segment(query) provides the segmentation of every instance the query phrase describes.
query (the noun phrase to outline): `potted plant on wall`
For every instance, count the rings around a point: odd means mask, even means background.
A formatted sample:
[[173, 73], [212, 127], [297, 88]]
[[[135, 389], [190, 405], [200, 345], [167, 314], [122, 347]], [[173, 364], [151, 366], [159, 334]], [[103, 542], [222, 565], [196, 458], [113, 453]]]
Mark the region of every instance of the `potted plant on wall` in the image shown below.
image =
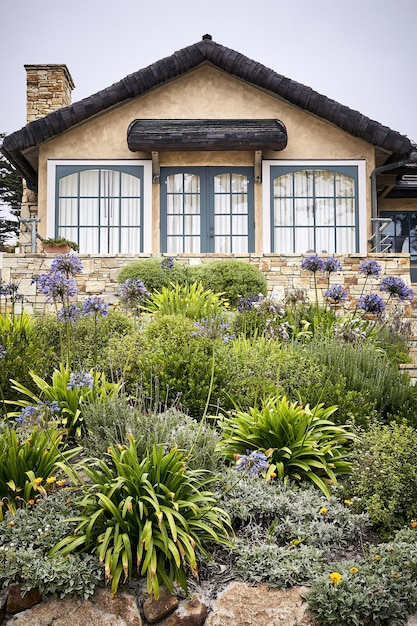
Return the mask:
[[66, 239], [62, 237], [58, 237], [56, 238], [49, 238], [43, 240], [43, 251], [47, 253], [58, 254], [64, 254], [70, 252], [71, 249], [77, 252], [79, 248], [78, 244], [72, 241]]

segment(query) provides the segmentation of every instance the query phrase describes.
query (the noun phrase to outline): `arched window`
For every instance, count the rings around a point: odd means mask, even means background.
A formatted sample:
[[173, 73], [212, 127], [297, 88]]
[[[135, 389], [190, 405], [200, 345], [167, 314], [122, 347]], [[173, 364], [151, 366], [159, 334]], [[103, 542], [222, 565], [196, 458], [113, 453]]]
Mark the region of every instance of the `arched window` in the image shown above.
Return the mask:
[[56, 165], [56, 215], [55, 226], [56, 236], [64, 237], [79, 244], [80, 252], [91, 253], [140, 253], [143, 249], [143, 166], [91, 165]]
[[359, 251], [358, 215], [358, 195], [357, 168], [353, 166], [336, 167], [328, 166], [307, 167], [303, 166], [271, 166], [271, 251], [279, 253], [304, 253], [308, 251], [335, 253], [354, 253]]

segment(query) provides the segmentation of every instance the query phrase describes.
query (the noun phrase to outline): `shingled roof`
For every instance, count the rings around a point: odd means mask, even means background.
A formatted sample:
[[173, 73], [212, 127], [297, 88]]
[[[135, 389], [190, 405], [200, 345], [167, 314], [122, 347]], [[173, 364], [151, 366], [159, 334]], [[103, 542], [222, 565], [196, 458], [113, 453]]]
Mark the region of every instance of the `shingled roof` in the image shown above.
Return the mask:
[[26, 148], [35, 147], [86, 120], [111, 108], [137, 97], [202, 65], [208, 63], [250, 84], [263, 89], [333, 124], [346, 132], [396, 156], [406, 155], [411, 149], [411, 142], [407, 137], [319, 93], [308, 87], [277, 73], [258, 62], [252, 60], [240, 53], [214, 42], [209, 35], [204, 35], [202, 40], [154, 63], [147, 67], [129, 75], [113, 85], [77, 102], [53, 112], [40, 119], [31, 122], [20, 130], [9, 135], [5, 138], [1, 149], [4, 155], [22, 172], [29, 182], [36, 184], [36, 174], [22, 153]]

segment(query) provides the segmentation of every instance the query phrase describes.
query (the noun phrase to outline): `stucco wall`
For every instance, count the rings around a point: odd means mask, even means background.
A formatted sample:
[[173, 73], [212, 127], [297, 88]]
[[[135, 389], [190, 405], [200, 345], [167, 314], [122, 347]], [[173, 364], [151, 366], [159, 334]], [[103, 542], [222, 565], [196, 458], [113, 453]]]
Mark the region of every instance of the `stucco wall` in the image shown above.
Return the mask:
[[[128, 150], [126, 136], [129, 123], [136, 118], [277, 118], [283, 121], [288, 130], [288, 147], [281, 152], [265, 151], [262, 159], [314, 159], [337, 160], [362, 159], [366, 161], [366, 213], [370, 217], [370, 188], [369, 177], [375, 165], [373, 148], [367, 143], [348, 134], [326, 122], [282, 100], [229, 75], [211, 66], [207, 65], [101, 115], [47, 142], [40, 147], [39, 168], [38, 217], [42, 218], [38, 230], [44, 237], [47, 233], [46, 215], [47, 201], [47, 162], [51, 159], [150, 159], [150, 153], [133, 153]], [[160, 166], [179, 165], [253, 165], [255, 155], [247, 150], [233, 152], [159, 153]], [[152, 251], [159, 252], [159, 185], [152, 185], [153, 240]], [[256, 249], [262, 251], [262, 183], [255, 192], [255, 214], [257, 222]]]

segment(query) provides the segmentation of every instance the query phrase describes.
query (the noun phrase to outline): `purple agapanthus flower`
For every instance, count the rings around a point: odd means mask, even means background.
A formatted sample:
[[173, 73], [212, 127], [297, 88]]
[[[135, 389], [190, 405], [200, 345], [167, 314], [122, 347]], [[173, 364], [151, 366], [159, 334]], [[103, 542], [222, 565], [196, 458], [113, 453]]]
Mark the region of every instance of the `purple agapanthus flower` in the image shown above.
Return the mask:
[[174, 265], [174, 260], [170, 257], [166, 258], [164, 258], [161, 263], [161, 268], [167, 270], [173, 269]]
[[363, 295], [359, 298], [358, 307], [367, 313], [372, 314], [379, 315], [383, 313], [385, 309], [386, 305], [384, 300], [378, 294], [374, 293]]
[[69, 276], [74, 276], [82, 271], [83, 268], [82, 263], [78, 256], [72, 253], [67, 253], [69, 254], [60, 255], [54, 258], [51, 263], [50, 270], [51, 273], [61, 272]]
[[71, 372], [70, 379], [67, 384], [67, 389], [81, 388], [84, 387], [93, 388], [93, 376], [88, 372], [79, 371], [75, 372]]
[[381, 281], [380, 290], [388, 293], [391, 298], [391, 296], [398, 297], [399, 301], [409, 300], [410, 301], [414, 299], [414, 294], [413, 289], [409, 288], [403, 279], [399, 277], [386, 277]]
[[81, 311], [75, 303], [71, 305], [62, 307], [61, 309], [57, 311], [57, 320], [61, 322], [68, 322], [74, 324], [80, 319], [81, 315]]
[[359, 268], [359, 272], [367, 276], [371, 276], [376, 278], [380, 276], [382, 269], [380, 265], [377, 261], [373, 260], [367, 260], [360, 264]]
[[82, 312], [84, 316], [93, 316], [97, 317], [100, 315], [105, 318], [108, 314], [108, 303], [102, 298], [98, 296], [90, 296], [83, 302]]
[[249, 475], [255, 477], [260, 475], [264, 471], [268, 470], [269, 464], [266, 455], [260, 451], [256, 451], [246, 450], [246, 454], [237, 456], [236, 465], [236, 470], [248, 472]]
[[304, 259], [301, 264], [301, 269], [303, 270], [310, 271], [314, 273], [319, 272], [323, 272], [325, 265], [325, 261], [316, 255], [312, 255]]
[[218, 339], [223, 339], [223, 341], [229, 341], [235, 338], [234, 336], [228, 334], [230, 323], [220, 316], [214, 314], [212, 317], [203, 319], [194, 323], [195, 330], [191, 334], [194, 336], [198, 336], [213, 340]]
[[242, 313], [242, 312], [251, 310], [254, 306], [254, 304], [259, 302], [262, 297], [262, 294], [257, 294], [259, 295], [254, 295], [244, 296], [240, 298], [237, 307], [238, 312]]
[[139, 304], [146, 299], [150, 295], [144, 284], [141, 280], [137, 279], [128, 279], [119, 286], [119, 294], [120, 298], [125, 305], [133, 309], [138, 308]]
[[0, 359], [4, 358], [6, 356], [7, 352], [4, 348], [3, 345], [0, 344]]
[[324, 297], [329, 300], [331, 300], [337, 303], [344, 301], [348, 299], [347, 291], [343, 287], [342, 285], [334, 285], [327, 289], [324, 293]]
[[74, 296], [77, 292], [76, 281], [72, 278], [68, 278], [64, 272], [56, 271], [57, 272], [41, 274], [38, 280], [38, 290], [45, 295], [47, 301], [60, 302], [64, 302], [69, 297]]
[[324, 260], [324, 266], [323, 271], [329, 274], [332, 273], [337, 272], [341, 272], [342, 270], [342, 266], [341, 262], [333, 257], [329, 257], [329, 258]]

